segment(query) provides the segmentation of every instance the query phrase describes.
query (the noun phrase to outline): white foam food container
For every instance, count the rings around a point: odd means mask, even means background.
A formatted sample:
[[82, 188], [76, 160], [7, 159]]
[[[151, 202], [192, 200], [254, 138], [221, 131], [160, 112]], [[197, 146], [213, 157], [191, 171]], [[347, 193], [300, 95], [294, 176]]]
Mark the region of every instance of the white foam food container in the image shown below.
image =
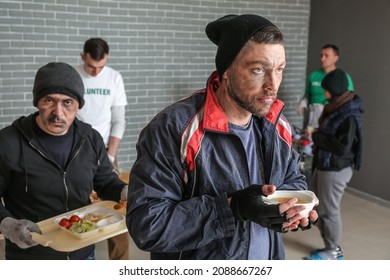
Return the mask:
[[[124, 216], [120, 214], [117, 211], [97, 205], [96, 206], [92, 206], [87, 209], [79, 211], [72, 212], [66, 215], [57, 217], [53, 221], [58, 227], [73, 236], [77, 238], [82, 239], [89, 237], [98, 233], [99, 232], [105, 231], [117, 226], [124, 220]], [[59, 225], [60, 220], [64, 218], [69, 219], [73, 215], [77, 215], [82, 219], [88, 215], [89, 213], [96, 217], [103, 217], [110, 216], [97, 222], [96, 223], [96, 228], [92, 230], [85, 232], [81, 233], [77, 233], [65, 228], [65, 227]]]
[[278, 204], [292, 198], [296, 198], [298, 199], [297, 203], [295, 203], [296, 206], [301, 205], [305, 206], [305, 210], [301, 211], [302, 216], [307, 217], [309, 216], [309, 212], [320, 202], [315, 194], [315, 193], [309, 190], [277, 190], [271, 195], [266, 196], [268, 197], [263, 197], [263, 201], [269, 204]]

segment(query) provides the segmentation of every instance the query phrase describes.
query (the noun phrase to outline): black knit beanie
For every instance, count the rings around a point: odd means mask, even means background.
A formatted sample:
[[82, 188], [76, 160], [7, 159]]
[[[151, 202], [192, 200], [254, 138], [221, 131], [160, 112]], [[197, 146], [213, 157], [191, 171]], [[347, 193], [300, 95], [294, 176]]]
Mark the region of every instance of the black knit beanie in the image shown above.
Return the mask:
[[326, 90], [333, 96], [338, 96], [342, 94], [348, 90], [348, 81], [347, 76], [345, 72], [338, 68], [330, 72], [324, 77], [322, 81], [321, 86]]
[[211, 41], [218, 46], [218, 48], [215, 60], [216, 62], [216, 66], [220, 79], [225, 71], [226, 71], [247, 41], [253, 36], [255, 32], [265, 27], [272, 26], [276, 26], [268, 20], [260, 16], [248, 14], [241, 15], [229, 14], [210, 23], [206, 27], [206, 34]]
[[65, 63], [59, 62], [51, 62], [40, 68], [37, 72], [35, 78], [33, 90], [33, 105], [37, 106], [38, 101], [43, 97], [49, 94], [56, 93], [60, 93], [65, 94], [79, 101], [79, 108], [81, 109], [85, 103], [83, 98], [84, 94], [84, 85], [82, 80], [80, 76], [76, 70], [71, 66]]

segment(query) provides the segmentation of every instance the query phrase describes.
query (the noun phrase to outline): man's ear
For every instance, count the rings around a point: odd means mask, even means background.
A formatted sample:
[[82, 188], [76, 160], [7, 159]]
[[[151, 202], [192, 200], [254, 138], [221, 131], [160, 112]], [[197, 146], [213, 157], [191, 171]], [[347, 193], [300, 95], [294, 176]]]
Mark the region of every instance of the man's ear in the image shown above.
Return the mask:
[[224, 80], [225, 79], [226, 81], [227, 77], [227, 74], [228, 68], [223, 74], [221, 78], [223, 78], [220, 80]]

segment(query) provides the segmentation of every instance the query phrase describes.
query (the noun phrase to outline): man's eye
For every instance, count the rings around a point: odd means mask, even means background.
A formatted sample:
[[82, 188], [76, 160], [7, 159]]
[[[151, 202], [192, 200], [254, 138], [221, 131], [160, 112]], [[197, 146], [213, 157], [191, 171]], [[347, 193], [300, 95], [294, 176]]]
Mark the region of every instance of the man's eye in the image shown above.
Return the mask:
[[254, 72], [257, 74], [261, 74], [265, 73], [264, 69], [260, 68], [256, 68], [255, 70], [254, 68]]

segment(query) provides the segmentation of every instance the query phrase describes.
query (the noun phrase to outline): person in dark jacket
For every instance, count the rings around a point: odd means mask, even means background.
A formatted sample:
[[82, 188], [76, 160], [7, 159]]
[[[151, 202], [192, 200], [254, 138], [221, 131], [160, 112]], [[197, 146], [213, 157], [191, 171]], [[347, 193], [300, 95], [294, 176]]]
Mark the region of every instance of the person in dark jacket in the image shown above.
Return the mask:
[[320, 201], [318, 208], [319, 219], [318, 226], [326, 248], [313, 251], [307, 259], [325, 260], [338, 259], [343, 259], [343, 252], [339, 244], [341, 237], [342, 228], [340, 208], [340, 203], [346, 187], [352, 177], [354, 169], [359, 171], [362, 161], [362, 142], [361, 121], [363, 112], [362, 101], [360, 97], [354, 93], [348, 90], [348, 83], [347, 74], [342, 70], [338, 68], [326, 74], [322, 82], [328, 102], [319, 120], [319, 129], [313, 133], [312, 137], [314, 144], [314, 159], [313, 157], [314, 170], [312, 178], [310, 182], [310, 189], [316, 193]]
[[83, 94], [84, 88], [81, 78], [73, 67], [65, 63], [53, 62], [41, 67], [36, 73], [33, 90], [33, 105], [37, 107], [38, 111], [26, 117], [21, 117], [5, 128], [0, 131], [0, 195], [5, 203], [0, 203], [0, 231], [6, 239], [5, 252], [6, 259], [94, 259], [94, 245], [89, 246], [69, 253], [58, 252], [50, 248], [39, 245], [32, 239], [31, 232], [41, 233], [38, 222], [87, 205], [91, 203], [89, 197], [93, 188], [101, 198], [109, 200], [119, 201], [127, 198], [127, 186], [117, 175], [114, 171], [106, 153], [106, 149], [100, 134], [89, 125], [80, 121], [75, 118], [77, 112], [84, 104]]
[[127, 225], [130, 234], [138, 247], [151, 253], [151, 259], [284, 259], [284, 254], [281, 233], [307, 227], [318, 218], [316, 211], [311, 211], [309, 219], [298, 214], [304, 208], [294, 205], [297, 199], [291, 199], [279, 205], [267, 205], [261, 197], [274, 193], [276, 189], [303, 190], [307, 188], [305, 178], [299, 171], [299, 155], [292, 148], [291, 127], [282, 112], [283, 102], [276, 98], [286, 64], [283, 37], [278, 28], [265, 18], [255, 15], [228, 15], [206, 25], [206, 34], [218, 47], [216, 58], [216, 71], [209, 77], [206, 88], [198, 91], [163, 110], [142, 130], [137, 145], [137, 158], [131, 170], [128, 196]]

